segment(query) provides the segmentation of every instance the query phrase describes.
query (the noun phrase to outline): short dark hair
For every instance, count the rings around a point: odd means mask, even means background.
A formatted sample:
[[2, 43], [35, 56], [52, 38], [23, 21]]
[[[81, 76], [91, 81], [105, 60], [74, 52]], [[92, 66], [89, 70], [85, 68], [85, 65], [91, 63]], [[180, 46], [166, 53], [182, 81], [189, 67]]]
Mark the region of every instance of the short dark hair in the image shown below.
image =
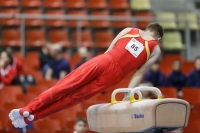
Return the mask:
[[157, 38], [161, 37], [162, 39], [164, 32], [164, 31], [162, 27], [159, 23], [155, 22], [154, 23], [150, 23], [146, 28], [146, 30], [148, 30], [154, 32], [155, 37]]
[[79, 122], [83, 122], [85, 125], [87, 123], [85, 118], [80, 118], [82, 117], [78, 118], [77, 118], [75, 122], [76, 122], [76, 124]]

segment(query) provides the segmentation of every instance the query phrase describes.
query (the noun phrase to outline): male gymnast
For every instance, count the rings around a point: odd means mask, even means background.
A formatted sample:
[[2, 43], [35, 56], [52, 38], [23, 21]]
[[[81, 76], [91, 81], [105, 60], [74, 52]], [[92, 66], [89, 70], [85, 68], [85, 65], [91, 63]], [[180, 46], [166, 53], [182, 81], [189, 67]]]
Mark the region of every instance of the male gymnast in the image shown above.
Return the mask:
[[163, 28], [157, 23], [152, 23], [147, 26], [145, 30], [143, 31], [137, 28], [126, 28], [121, 31], [114, 39], [105, 53], [101, 55], [95, 57], [90, 60], [82, 65], [78, 68], [70, 73], [61, 80], [55, 85], [41, 94], [33, 100], [26, 106], [22, 108], [18, 109], [14, 109], [10, 112], [9, 117], [12, 121], [12, 124], [17, 128], [22, 128], [26, 126], [30, 121], [41, 119], [54, 113], [70, 107], [74, 106], [111, 87], [115, 85], [121, 81], [124, 77], [134, 70], [136, 70], [130, 81], [128, 88], [133, 88], [137, 86], [140, 82], [144, 74], [152, 65], [158, 58], [161, 52], [158, 42], [163, 36]]

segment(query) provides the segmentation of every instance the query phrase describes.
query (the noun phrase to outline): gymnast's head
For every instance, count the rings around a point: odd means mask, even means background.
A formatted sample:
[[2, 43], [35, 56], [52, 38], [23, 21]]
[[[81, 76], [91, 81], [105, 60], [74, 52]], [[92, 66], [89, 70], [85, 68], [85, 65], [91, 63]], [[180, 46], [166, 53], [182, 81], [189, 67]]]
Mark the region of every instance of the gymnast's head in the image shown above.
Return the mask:
[[159, 41], [163, 36], [164, 32], [164, 31], [161, 25], [160, 24], [155, 22], [156, 23], [152, 23], [147, 26], [145, 30], [145, 32], [146, 32], [154, 38]]

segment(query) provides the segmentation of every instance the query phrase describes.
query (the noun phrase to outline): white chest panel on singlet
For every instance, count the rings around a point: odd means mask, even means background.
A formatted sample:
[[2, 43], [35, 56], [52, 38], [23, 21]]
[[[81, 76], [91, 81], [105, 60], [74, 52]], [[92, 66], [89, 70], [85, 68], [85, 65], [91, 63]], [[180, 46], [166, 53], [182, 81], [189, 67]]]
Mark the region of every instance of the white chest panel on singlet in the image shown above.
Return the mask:
[[127, 44], [125, 48], [126, 49], [136, 58], [139, 56], [144, 49], [144, 48], [143, 44], [138, 41], [134, 38], [132, 38]]

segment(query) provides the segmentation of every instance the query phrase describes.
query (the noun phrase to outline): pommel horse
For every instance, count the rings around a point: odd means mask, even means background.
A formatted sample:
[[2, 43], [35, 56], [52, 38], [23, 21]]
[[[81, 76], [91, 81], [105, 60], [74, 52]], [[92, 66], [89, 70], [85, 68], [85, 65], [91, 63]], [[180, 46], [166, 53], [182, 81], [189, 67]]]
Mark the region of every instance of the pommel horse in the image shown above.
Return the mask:
[[[116, 133], [120, 132], [137, 133], [163, 133], [167, 132], [186, 127], [188, 123], [190, 111], [190, 106], [188, 102], [180, 99], [172, 98], [162, 98], [162, 93], [158, 88], [152, 87], [137, 87], [133, 89], [122, 88], [114, 90], [111, 96], [111, 103], [97, 104], [89, 107], [87, 111], [87, 117], [90, 130], [101, 133]], [[115, 97], [118, 92], [130, 92], [130, 101], [117, 101]], [[142, 95], [141, 91], [155, 91], [157, 94], [157, 99], [142, 99]], [[137, 101], [133, 95], [138, 94], [138, 99]]]

